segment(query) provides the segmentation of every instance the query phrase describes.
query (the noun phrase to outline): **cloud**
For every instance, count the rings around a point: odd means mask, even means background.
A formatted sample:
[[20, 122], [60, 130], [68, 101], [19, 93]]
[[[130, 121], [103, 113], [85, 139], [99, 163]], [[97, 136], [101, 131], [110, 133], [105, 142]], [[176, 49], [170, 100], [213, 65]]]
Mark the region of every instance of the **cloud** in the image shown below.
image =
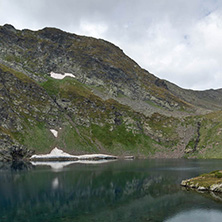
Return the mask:
[[64, 30], [78, 34], [92, 36], [98, 38], [103, 38], [114, 43], [120, 47], [132, 58], [144, 68], [161, 78], [166, 79], [175, 83], [182, 87], [195, 89], [222, 88], [222, 66], [221, 62], [222, 52], [222, 1], [218, 0], [194, 0], [190, 1], [178, 0], [160, 0], [156, 1], [150, 0], [114, 0], [110, 1], [98, 0], [91, 1], [87, 0], [40, 0], [36, 1], [32, 0], [0, 0], [0, 24], [10, 23], [19, 29], [28, 28], [36, 30], [48, 26], [60, 28]]
[[[161, 52], [162, 52], [159, 57], [161, 66], [158, 67], [158, 61], [151, 66], [159, 73], [162, 78], [170, 79], [178, 84], [187, 88], [205, 89], [208, 88], [222, 88], [222, 81], [221, 64], [220, 59], [222, 55], [222, 20], [220, 11], [215, 11], [194, 24], [190, 26], [183, 38], [183, 30], [177, 30], [177, 34], [168, 32], [162, 28], [161, 30], [165, 33], [167, 44]], [[164, 41], [157, 41], [156, 45], [159, 46]], [[158, 52], [154, 56], [152, 52], [153, 58], [158, 58]]]
[[92, 23], [82, 20], [84, 21], [80, 21], [80, 24], [79, 31], [77, 31], [83, 35], [92, 36], [96, 38], [100, 38], [106, 31], [107, 30], [107, 26], [105, 24], [99, 23]]

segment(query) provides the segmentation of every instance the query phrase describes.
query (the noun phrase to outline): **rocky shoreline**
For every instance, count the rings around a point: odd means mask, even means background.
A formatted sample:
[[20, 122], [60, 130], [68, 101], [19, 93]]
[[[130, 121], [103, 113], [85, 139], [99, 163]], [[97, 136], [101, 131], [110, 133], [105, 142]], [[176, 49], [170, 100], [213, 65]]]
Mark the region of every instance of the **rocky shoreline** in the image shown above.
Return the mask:
[[207, 174], [203, 174], [197, 177], [185, 180], [184, 179], [181, 183], [181, 186], [193, 189], [200, 191], [202, 191], [217, 192], [222, 193], [222, 172], [221, 170], [217, 170]]

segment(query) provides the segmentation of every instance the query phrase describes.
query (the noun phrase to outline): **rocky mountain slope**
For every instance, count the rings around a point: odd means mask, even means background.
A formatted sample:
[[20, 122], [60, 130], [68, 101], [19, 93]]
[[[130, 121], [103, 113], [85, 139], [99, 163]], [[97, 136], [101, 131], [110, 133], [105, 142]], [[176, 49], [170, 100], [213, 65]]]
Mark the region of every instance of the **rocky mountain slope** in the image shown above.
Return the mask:
[[[46, 153], [56, 146], [72, 154], [91, 153], [101, 152], [118, 155], [133, 155], [141, 157], [218, 157], [222, 156], [219, 148], [222, 143], [219, 136], [222, 130], [220, 122], [222, 103], [222, 90], [195, 91], [182, 89], [167, 81], [159, 79], [152, 74], [142, 68], [135, 62], [125, 55], [123, 51], [114, 45], [103, 40], [67, 33], [54, 28], [47, 28], [38, 31], [22, 30], [17, 30], [11, 25], [0, 26], [0, 150], [0, 159], [12, 160], [29, 156], [34, 152], [39, 153]], [[74, 77], [66, 77], [62, 79], [51, 78], [50, 72], [65, 74], [70, 72]], [[58, 136], [53, 136], [52, 129], [58, 131]]]

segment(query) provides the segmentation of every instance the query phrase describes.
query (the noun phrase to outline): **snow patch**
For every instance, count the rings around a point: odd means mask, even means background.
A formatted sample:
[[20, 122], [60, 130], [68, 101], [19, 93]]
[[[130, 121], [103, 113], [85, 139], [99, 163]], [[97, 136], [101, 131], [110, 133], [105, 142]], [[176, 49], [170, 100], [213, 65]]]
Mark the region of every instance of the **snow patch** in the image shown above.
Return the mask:
[[62, 74], [58, 73], [50, 72], [50, 76], [55, 79], [60, 79], [60, 80], [68, 76], [74, 78], [76, 78], [76, 76], [71, 73], [66, 73]]
[[70, 154], [66, 153], [62, 150], [57, 148], [56, 146], [50, 153], [51, 154], [47, 154], [45, 155], [56, 156], [72, 156]]
[[74, 156], [64, 152], [65, 151], [58, 149], [56, 146], [49, 154], [35, 155], [31, 156], [31, 159], [51, 159], [49, 158], [53, 159], [56, 158], [54, 159], [66, 157], [71, 158], [76, 158], [76, 156]]
[[71, 160], [76, 159], [76, 161], [87, 160], [99, 160], [106, 159], [104, 160], [111, 159], [117, 159], [117, 157], [116, 156], [101, 154], [97, 154], [79, 155], [71, 155], [56, 147], [48, 154], [36, 155], [31, 156], [31, 160], [36, 159], [34, 160], [43, 159], [47, 159], [45, 160], [52, 159], [52, 160], [59, 159], [57, 160], [64, 158], [67, 160]]
[[50, 129], [50, 130], [55, 137], [57, 138], [58, 134], [58, 131], [54, 130], [55, 129]]

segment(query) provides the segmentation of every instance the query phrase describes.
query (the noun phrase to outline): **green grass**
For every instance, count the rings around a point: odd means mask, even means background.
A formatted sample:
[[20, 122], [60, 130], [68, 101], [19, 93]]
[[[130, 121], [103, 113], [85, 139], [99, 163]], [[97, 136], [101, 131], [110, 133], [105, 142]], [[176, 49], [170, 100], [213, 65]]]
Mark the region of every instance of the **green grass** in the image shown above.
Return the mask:
[[34, 82], [33, 80], [26, 75], [21, 72], [15, 71], [15, 70], [8, 67], [0, 63], [0, 69], [5, 72], [12, 74], [16, 77], [24, 82]]
[[123, 145], [130, 146], [134, 146], [135, 144], [135, 138], [136, 136], [131, 132], [127, 132], [125, 127], [122, 123], [122, 125], [118, 126], [115, 127], [115, 129], [111, 131], [111, 125], [107, 125], [103, 127], [96, 125], [92, 125], [92, 132], [93, 136], [99, 139], [104, 145], [108, 146], [112, 146], [114, 141], [118, 143], [125, 144]]
[[[10, 63], [20, 64], [22, 68], [28, 70], [34, 74], [38, 75], [37, 71], [48, 80], [40, 84], [53, 99], [67, 99], [70, 103], [70, 108], [75, 108], [75, 114], [72, 113], [72, 109], [69, 114], [74, 122], [78, 122], [78, 117], [89, 122], [89, 126], [85, 127], [77, 124], [78, 133], [70, 124], [64, 125], [59, 138], [55, 139], [49, 130], [49, 125], [42, 123], [37, 123], [36, 119], [45, 119], [43, 118], [36, 118], [33, 116], [42, 117], [42, 109], [46, 106], [50, 106], [50, 100], [44, 102], [40, 99], [32, 99], [31, 93], [23, 93], [19, 94], [19, 89], [10, 89], [10, 93], [14, 95], [18, 95], [23, 104], [27, 103], [35, 108], [27, 111], [20, 107], [16, 107], [10, 100], [10, 105], [18, 116], [22, 118], [22, 124], [25, 128], [23, 132], [10, 133], [18, 140], [29, 147], [34, 149], [38, 152], [47, 152], [55, 145], [65, 149], [66, 151], [81, 152], [98, 152], [97, 140], [101, 144], [105, 151], [120, 153], [128, 151], [132, 153], [141, 153], [148, 154], [156, 152], [152, 145], [158, 142], [166, 152], [172, 152], [169, 148], [174, 147], [178, 144], [179, 138], [177, 127], [180, 123], [179, 119], [163, 116], [156, 113], [148, 119], [141, 114], [135, 112], [127, 106], [122, 105], [116, 101], [112, 99], [104, 101], [91, 92], [92, 87], [104, 93], [112, 84], [106, 81], [106, 86], [88, 86], [79, 82], [75, 79], [67, 77], [62, 80], [58, 80], [45, 76], [50, 67], [48, 61], [52, 51], [63, 48], [73, 62], [67, 63], [67, 67], [73, 68], [72, 64], [79, 64], [79, 72], [91, 74], [96, 71], [98, 76], [106, 73], [106, 69], [100, 68], [101, 65], [118, 69], [127, 74], [131, 78], [139, 77], [142, 83], [141, 87], [160, 101], [160, 105], [164, 101], [169, 103], [174, 102], [178, 103], [177, 109], [185, 111], [192, 110], [192, 106], [176, 97], [164, 88], [158, 87], [153, 83], [157, 80], [154, 76], [149, 75], [127, 57], [124, 56], [123, 52], [111, 44], [102, 42], [91, 38], [81, 37], [82, 41], [79, 41], [75, 38], [66, 38], [62, 46], [50, 39], [42, 38], [39, 34], [45, 31], [40, 31], [36, 33], [29, 31], [19, 34], [23, 39], [23, 44], [26, 50], [12, 45], [12, 50], [19, 52], [15, 55], [10, 54], [6, 54], [4, 59]], [[183, 122], [184, 128], [189, 125], [197, 126], [198, 119], [202, 118], [200, 132], [200, 141], [198, 145], [196, 155], [200, 158], [222, 158], [222, 142], [219, 130], [222, 126], [222, 112], [215, 112], [202, 117], [189, 117]], [[0, 70], [10, 73], [23, 82], [31, 82], [35, 84], [33, 80], [24, 74], [0, 64]], [[110, 124], [109, 120], [116, 118], [116, 113], [121, 115], [121, 125]], [[150, 137], [144, 134], [142, 126], [146, 123], [151, 128]], [[196, 135], [188, 144], [187, 147], [194, 148]], [[160, 106], [152, 101], [146, 101], [149, 105], [161, 108]], [[128, 125], [122, 120], [127, 117], [133, 121]], [[44, 89], [36, 91], [32, 88], [29, 92], [40, 92]], [[50, 32], [61, 33], [54, 28]], [[37, 45], [40, 47], [43, 53], [38, 52]], [[62, 64], [57, 63], [58, 67], [62, 69]], [[69, 121], [61, 114], [65, 122]], [[96, 64], [94, 58], [97, 58], [99, 62]], [[122, 97], [121, 92], [117, 97]], [[63, 113], [67, 113], [64, 109]], [[131, 128], [136, 130], [128, 130]]]
[[133, 154], [142, 154], [147, 155], [154, 152], [153, 144], [155, 144], [155, 142], [149, 137], [143, 134], [133, 134], [132, 131], [127, 131], [127, 130], [124, 124], [114, 127], [111, 131], [111, 125], [106, 125], [102, 127], [97, 125], [92, 125], [92, 135], [94, 139], [98, 139], [110, 152], [112, 152], [120, 154], [124, 153]]
[[[101, 149], [105, 152], [120, 154], [124, 153], [149, 155], [154, 154], [156, 150], [153, 145], [158, 144], [162, 146], [164, 152], [173, 152], [179, 141], [179, 136], [177, 130], [180, 120], [173, 117], [168, 117], [155, 113], [150, 117], [146, 117], [141, 114], [135, 112], [127, 106], [125, 106], [112, 99], [104, 101], [92, 93], [91, 88], [75, 79], [67, 77], [62, 80], [58, 80], [48, 77], [46, 82], [40, 84], [52, 98], [61, 99], [67, 99], [69, 108], [75, 108], [75, 115], [72, 111], [65, 111], [61, 112], [61, 116], [68, 124], [64, 126], [58, 139], [55, 139], [49, 130], [48, 124], [37, 123], [36, 119], [31, 117], [36, 116], [41, 117], [41, 111], [44, 105], [51, 105], [47, 101], [43, 103], [42, 101], [29, 99], [25, 95], [21, 95], [20, 99], [28, 102], [37, 109], [29, 110], [28, 115], [21, 107], [19, 110], [15, 109], [23, 119], [24, 131], [20, 133], [14, 134], [15, 138], [20, 141], [29, 148], [34, 149], [38, 152], [49, 152], [55, 145], [69, 152], [75, 152], [79, 153], [84, 152], [97, 152]], [[221, 118], [222, 114], [219, 112], [200, 117], [192, 117], [186, 118], [181, 126], [185, 128], [189, 125], [195, 126], [201, 120], [200, 139], [195, 155], [201, 158], [215, 158], [222, 157], [222, 149], [220, 148], [222, 144], [221, 136], [218, 131], [222, 127]], [[9, 72], [22, 81], [27, 82], [32, 80], [22, 73], [17, 72], [0, 64], [0, 68], [5, 72]], [[67, 113], [75, 123], [79, 122], [77, 118], [88, 121], [88, 126], [75, 124], [78, 132], [72, 126], [65, 116]], [[143, 126], [147, 124], [151, 130], [150, 134], [145, 135]], [[187, 148], [193, 148], [195, 144], [195, 137], [188, 143]], [[206, 146], [210, 146], [211, 148], [202, 153], [199, 152]], [[119, 119], [120, 123], [109, 123], [115, 119]], [[34, 123], [31, 127], [30, 119]], [[19, 91], [12, 92], [16, 95]], [[102, 146], [100, 148], [97, 142]], [[38, 90], [43, 90], [38, 87]]]
[[222, 142], [221, 138], [222, 134], [222, 121], [221, 123], [222, 117], [222, 112], [216, 112], [208, 114], [202, 117], [200, 132], [200, 140], [197, 149], [199, 152], [197, 155], [198, 158], [214, 158], [214, 159], [218, 158], [222, 158], [222, 151], [221, 146], [222, 148]]
[[[124, 116], [128, 116], [135, 121], [129, 126], [133, 128], [135, 124], [141, 123], [143, 117], [134, 112], [128, 107], [123, 105], [112, 99], [103, 101], [98, 97], [94, 95], [88, 87], [74, 79], [70, 78], [66, 78], [62, 80], [57, 80], [50, 78], [46, 82], [42, 83], [42, 87], [47, 91], [49, 95], [59, 98], [66, 98], [73, 102], [71, 103], [78, 107], [79, 113], [83, 118], [89, 118], [91, 122], [89, 128], [85, 127], [81, 128], [82, 132], [80, 136], [68, 128], [64, 133], [63, 138], [59, 143], [60, 146], [65, 146], [65, 149], [70, 150], [75, 149], [76, 152], [81, 152], [81, 150], [92, 152], [98, 151], [98, 145], [96, 145], [96, 141], [98, 141], [104, 149], [110, 153], [118, 153], [118, 154], [126, 152], [133, 154], [143, 154], [147, 155], [151, 153], [154, 154], [155, 150], [153, 146], [156, 142], [149, 137], [145, 135], [143, 131], [135, 133], [128, 129], [126, 123], [123, 122], [120, 117], [121, 125], [109, 124], [106, 121], [112, 117], [116, 111], [120, 112]], [[163, 134], [163, 139], [168, 138], [168, 142], [164, 142], [161, 144], [170, 147], [177, 145], [177, 133], [173, 127], [167, 126], [170, 124], [174, 125], [178, 122], [173, 118], [169, 118], [159, 115], [157, 119], [155, 115], [150, 119], [148, 119], [149, 123], [155, 130], [160, 130]], [[93, 108], [84, 101], [89, 100], [95, 104]], [[95, 124], [98, 120], [98, 118], [101, 125]], [[101, 107], [104, 107], [105, 111], [101, 112]], [[93, 148], [92, 139], [94, 143], [94, 147]], [[87, 138], [91, 136], [91, 140]], [[163, 127], [164, 124], [167, 127]]]
[[189, 152], [188, 151], [190, 152], [188, 153], [193, 153], [194, 151], [195, 146], [196, 142], [196, 136], [190, 140], [185, 149], [185, 151]]
[[59, 135], [57, 145], [58, 143], [58, 147], [59, 147], [66, 151], [70, 153], [80, 154], [85, 153], [96, 153], [97, 149], [95, 145], [96, 144], [91, 143], [91, 141], [85, 135], [89, 134], [89, 133], [87, 129], [83, 127], [79, 127], [77, 128], [78, 132], [76, 130], [73, 126], [69, 125], [63, 127], [60, 134]]
[[210, 173], [203, 174], [197, 177], [190, 179], [191, 180], [187, 182], [188, 186], [189, 186], [193, 184], [198, 184], [198, 186], [208, 188], [212, 185], [214, 184], [218, 184], [222, 183], [222, 171], [218, 170], [216, 171], [214, 171]]
[[26, 130], [26, 131], [23, 135], [23, 144], [29, 148], [30, 149], [32, 149], [36, 151], [36, 153], [48, 153], [56, 144], [55, 138], [54, 137], [47, 127], [46, 127], [44, 123], [38, 123], [37, 125], [32, 128]]

